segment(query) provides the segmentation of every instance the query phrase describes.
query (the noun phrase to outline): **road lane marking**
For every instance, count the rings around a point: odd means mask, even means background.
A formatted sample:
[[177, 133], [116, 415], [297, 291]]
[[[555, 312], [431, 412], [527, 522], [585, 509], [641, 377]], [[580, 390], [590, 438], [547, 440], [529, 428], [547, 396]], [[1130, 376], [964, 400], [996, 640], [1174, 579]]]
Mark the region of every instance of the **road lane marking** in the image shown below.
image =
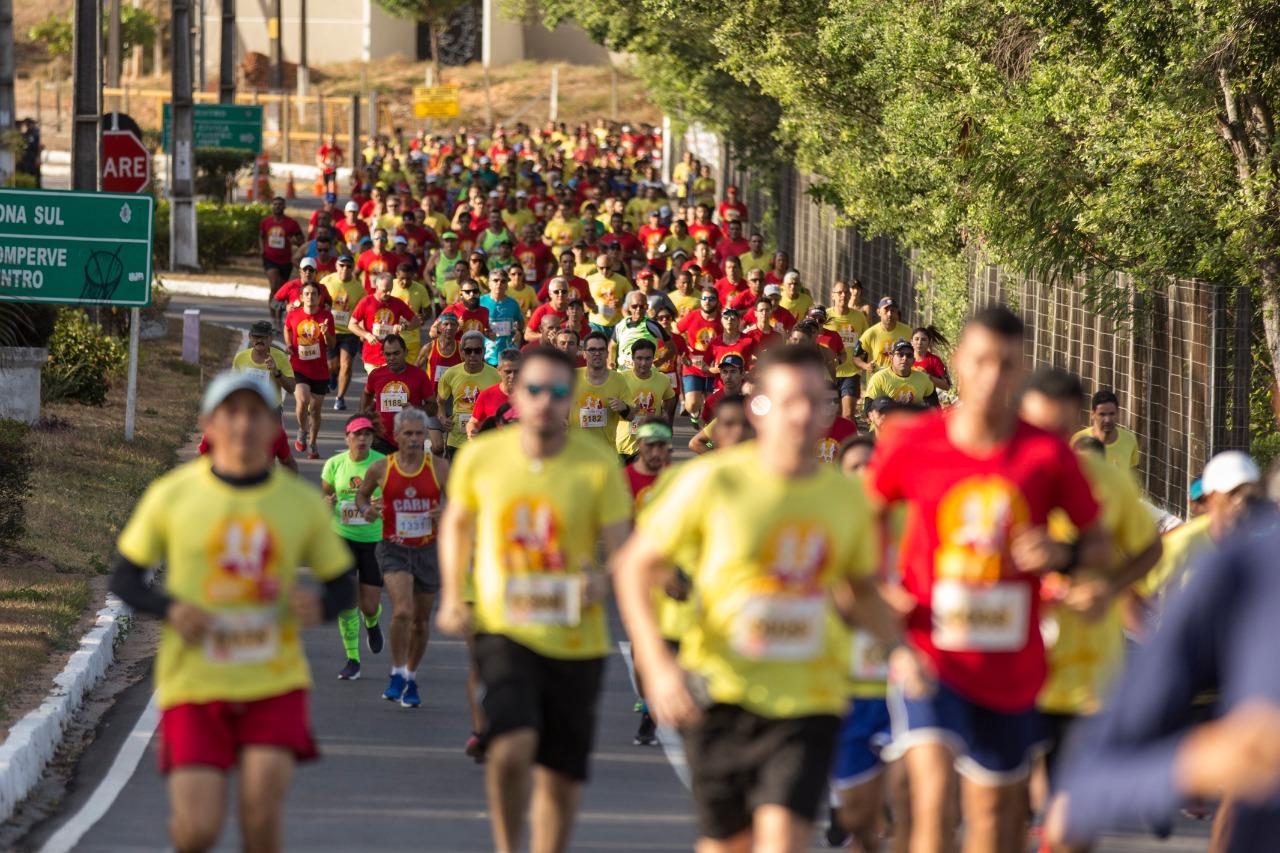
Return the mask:
[[122, 745], [107, 773], [101, 780], [88, 800], [40, 847], [40, 853], [70, 853], [85, 835], [107, 812], [134, 773], [158, 724], [159, 716], [154, 692], [147, 705]]
[[[689, 770], [684, 755], [681, 741], [675, 730], [660, 723], [657, 728], [659, 741], [668, 762], [673, 769], [677, 777], [687, 790], [691, 785]], [[636, 688], [636, 680], [629, 641], [619, 641], [618, 646], [627, 667], [633, 690]]]

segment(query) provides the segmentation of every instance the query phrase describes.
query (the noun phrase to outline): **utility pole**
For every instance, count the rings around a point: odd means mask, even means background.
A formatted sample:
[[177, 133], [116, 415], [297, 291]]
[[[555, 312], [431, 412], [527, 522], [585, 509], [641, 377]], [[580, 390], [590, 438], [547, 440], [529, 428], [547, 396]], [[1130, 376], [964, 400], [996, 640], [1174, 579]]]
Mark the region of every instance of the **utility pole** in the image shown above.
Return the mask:
[[101, 63], [102, 18], [100, 0], [76, 0], [73, 42], [73, 110], [72, 143], [72, 190], [94, 191], [98, 190], [99, 170], [101, 91], [99, 75]]
[[198, 20], [197, 45], [198, 60], [195, 67], [196, 89], [202, 93], [206, 88], [207, 44], [206, 37], [205, 0], [198, 0], [197, 13]]
[[268, 35], [270, 46], [269, 88], [278, 91], [283, 88], [283, 63], [281, 33], [282, 0], [272, 0], [271, 16], [268, 22]]
[[236, 42], [235, 27], [235, 0], [222, 0], [222, 10], [220, 46], [219, 102], [230, 104], [235, 101], [235, 46]]
[[[121, 0], [109, 0], [107, 41], [106, 88], [116, 88], [120, 87], [121, 49]], [[117, 108], [119, 103], [119, 96], [113, 96]]]
[[[162, 33], [158, 31], [153, 46], [153, 61], [152, 76], [156, 77], [161, 76], [164, 66], [163, 55], [164, 57]], [[165, 0], [155, 0], [154, 4], [155, 6], [154, 12], [158, 26], [162, 25]]]
[[172, 87], [171, 91], [172, 147], [170, 154], [170, 269], [194, 269], [198, 267], [196, 221], [194, 199], [194, 141], [192, 82], [191, 0], [172, 0], [171, 47]]
[[303, 99], [309, 94], [309, 80], [307, 26], [307, 0], [299, 0], [299, 57], [297, 71], [298, 118], [300, 122], [305, 122], [305, 103]]
[[[15, 129], [16, 109], [14, 83], [15, 67], [13, 24], [13, 0], [0, 0], [0, 134], [8, 134]], [[0, 147], [0, 185], [8, 185], [16, 170], [15, 153], [6, 147]], [[37, 109], [39, 104], [39, 89], [37, 89]]]

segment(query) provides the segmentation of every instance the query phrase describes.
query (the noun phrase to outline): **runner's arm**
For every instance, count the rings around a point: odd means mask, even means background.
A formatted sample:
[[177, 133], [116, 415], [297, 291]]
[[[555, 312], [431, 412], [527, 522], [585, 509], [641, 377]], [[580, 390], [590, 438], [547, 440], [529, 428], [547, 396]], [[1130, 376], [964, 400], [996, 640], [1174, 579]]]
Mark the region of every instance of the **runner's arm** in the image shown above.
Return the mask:
[[360, 321], [353, 316], [348, 321], [348, 328], [349, 332], [358, 338], [363, 341], [368, 341], [370, 334], [365, 328]]
[[707, 453], [712, 449], [709, 428], [709, 423], [696, 433], [690, 440], [688, 444], [688, 449], [696, 455], [701, 455]]
[[146, 583], [146, 568], [136, 564], [117, 552], [112, 560], [112, 574], [109, 584], [109, 590], [127, 604], [134, 612], [147, 614], [163, 619], [167, 617], [169, 607], [174, 603], [173, 599], [162, 591], [159, 585]]
[[469, 616], [462, 598], [467, 568], [471, 563], [474, 547], [475, 515], [456, 500], [447, 503], [440, 524], [438, 548], [441, 577], [441, 594], [437, 620], [440, 627], [445, 633], [462, 633], [469, 629]]
[[382, 484], [386, 471], [387, 464], [384, 457], [372, 463], [367, 470], [355, 497], [355, 502], [357, 509], [367, 516], [373, 508], [373, 494]]

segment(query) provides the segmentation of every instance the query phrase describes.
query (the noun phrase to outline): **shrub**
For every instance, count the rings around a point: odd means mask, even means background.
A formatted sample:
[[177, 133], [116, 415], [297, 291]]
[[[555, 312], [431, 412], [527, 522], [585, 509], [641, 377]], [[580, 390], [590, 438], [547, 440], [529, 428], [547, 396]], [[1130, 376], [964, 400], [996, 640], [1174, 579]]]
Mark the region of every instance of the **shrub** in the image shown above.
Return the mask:
[[220, 204], [226, 203], [227, 183], [229, 178], [233, 179], [243, 170], [252, 165], [254, 158], [253, 152], [234, 149], [211, 148], [195, 150], [195, 163], [197, 170], [195, 189], [197, 194], [205, 196]]
[[25, 501], [31, 491], [32, 451], [25, 441], [30, 429], [24, 424], [14, 420], [0, 419], [0, 545], [16, 542], [24, 534]]
[[54, 306], [30, 303], [0, 302], [0, 347], [45, 347], [53, 333], [57, 312]]
[[[257, 249], [258, 227], [261, 219], [270, 214], [270, 207], [262, 204], [236, 204], [222, 205], [206, 202], [198, 202], [196, 208], [198, 239], [198, 260], [201, 267], [208, 270], [221, 265], [234, 256], [253, 252]], [[154, 242], [155, 264], [157, 268], [168, 268], [169, 248], [169, 203], [161, 199], [156, 206], [155, 238]]]
[[71, 402], [97, 406], [105, 404], [111, 378], [120, 374], [127, 365], [127, 344], [120, 339], [107, 335], [78, 308], [64, 308], [59, 311], [53, 335], [49, 343], [49, 358], [42, 372], [42, 401], [47, 402]]

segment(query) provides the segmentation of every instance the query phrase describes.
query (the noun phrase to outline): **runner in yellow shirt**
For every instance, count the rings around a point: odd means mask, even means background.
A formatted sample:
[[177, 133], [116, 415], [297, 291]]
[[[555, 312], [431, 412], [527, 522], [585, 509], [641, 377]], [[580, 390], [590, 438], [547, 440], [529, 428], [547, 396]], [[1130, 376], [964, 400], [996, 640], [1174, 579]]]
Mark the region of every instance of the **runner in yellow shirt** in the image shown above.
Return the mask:
[[838, 365], [836, 377], [841, 408], [841, 416], [850, 420], [854, 419], [858, 400], [861, 396], [860, 389], [862, 372], [855, 363], [853, 356], [868, 325], [865, 314], [850, 304], [851, 291], [848, 282], [840, 279], [833, 284], [831, 292], [832, 306], [828, 310], [825, 328], [839, 334], [845, 349], [845, 359]]
[[663, 418], [669, 426], [673, 416], [676, 396], [669, 379], [663, 374], [655, 372], [653, 368], [657, 344], [644, 338], [634, 341], [631, 349], [632, 367], [621, 374], [628, 388], [624, 401], [629, 404], [631, 410], [628, 419], [618, 421], [616, 444], [618, 453], [626, 458], [632, 456], [639, 450], [635, 436], [640, 424], [649, 418], [657, 416]]
[[362, 298], [366, 295], [362, 283], [355, 277], [354, 260], [350, 254], [343, 252], [337, 259], [335, 272], [324, 277], [320, 282], [329, 293], [336, 334], [336, 344], [330, 355], [331, 386], [338, 392], [333, 406], [335, 411], [346, 410], [345, 396], [350, 384], [353, 363], [361, 354], [361, 343], [360, 338], [349, 331], [348, 324], [352, 311]]
[[862, 334], [857, 348], [854, 353], [854, 363], [868, 373], [868, 378], [880, 368], [888, 366], [893, 345], [900, 339], [910, 339], [911, 329], [901, 321], [899, 308], [894, 297], [884, 297], [879, 301], [878, 312], [880, 322], [870, 327]]
[[[403, 262], [397, 266], [392, 286], [391, 295], [407, 304], [416, 315], [422, 318], [424, 326], [429, 328], [434, 314], [434, 301], [431, 293], [424, 283], [416, 278], [416, 271], [413, 263]], [[408, 363], [415, 364], [422, 345], [422, 327], [401, 333], [406, 341]]]
[[599, 329], [610, 329], [623, 318], [622, 305], [627, 293], [632, 289], [631, 284], [626, 277], [611, 271], [608, 255], [602, 253], [596, 257], [596, 272], [587, 276], [588, 287], [598, 309], [589, 315], [588, 320], [593, 327]]
[[864, 397], [865, 410], [869, 411], [871, 404], [879, 398], [886, 397], [897, 403], [935, 407], [939, 405], [936, 388], [927, 373], [913, 367], [914, 348], [909, 341], [900, 339], [892, 347], [890, 365], [875, 372], [868, 383]]
[[463, 334], [460, 345], [463, 362], [446, 369], [438, 384], [437, 398], [440, 423], [448, 434], [445, 454], [448, 459], [467, 442], [466, 427], [476, 400], [480, 392], [499, 383], [502, 378], [495, 368], [484, 361], [484, 335], [476, 330]]
[[1131, 431], [1118, 425], [1119, 409], [1117, 395], [1112, 391], [1104, 389], [1095, 393], [1091, 399], [1090, 414], [1090, 426], [1080, 430], [1072, 436], [1072, 440], [1089, 435], [1101, 441], [1105, 447], [1106, 459], [1112, 465], [1126, 469], [1136, 469], [1140, 462], [1139, 444], [1136, 435]]
[[[345, 574], [352, 563], [351, 553], [331, 526], [329, 507], [317, 488], [273, 466], [269, 448], [276, 433], [278, 396], [262, 377], [230, 371], [215, 378], [205, 391], [200, 414], [211, 452], [155, 480], [143, 495], [117, 541], [110, 589], [137, 612], [163, 619], [155, 665], [156, 703], [161, 712], [159, 756], [168, 784], [170, 807], [169, 832], [173, 847], [184, 851], [216, 847], [227, 810], [229, 772], [236, 767], [242, 849], [281, 850], [284, 798], [295, 763], [317, 756], [306, 710], [311, 680], [301, 641], [301, 629], [332, 619], [355, 602], [355, 587]], [[305, 564], [324, 586], [322, 594], [300, 583], [297, 569]], [[158, 582], [149, 586], [145, 575], [163, 563], [166, 569]]]
[[616, 439], [620, 424], [631, 417], [631, 407], [627, 401], [630, 389], [622, 375], [609, 369], [606, 364], [609, 337], [602, 332], [591, 331], [581, 345], [587, 366], [577, 369], [573, 405], [570, 412], [569, 421], [571, 429], [598, 436], [607, 446], [616, 450]]
[[[467, 567], [475, 565], [475, 657], [484, 692], [483, 706], [487, 720], [487, 786], [494, 850], [521, 850], [530, 791], [539, 808], [532, 829], [531, 850], [567, 850], [582, 783], [586, 778], [606, 655], [610, 647], [602, 603], [607, 586], [605, 574], [592, 568], [601, 542], [606, 557], [620, 546], [628, 529], [632, 501], [613, 450], [568, 427], [575, 375], [574, 358], [540, 345], [525, 354], [510, 397], [520, 417], [517, 425], [483, 433], [459, 453], [447, 485], [451, 499], [442, 518], [440, 538], [442, 589], [437, 624], [447, 634], [467, 633], [472, 619], [463, 597]], [[540, 771], [529, 780], [535, 762]]]
[[250, 347], [235, 354], [232, 363], [232, 369], [239, 372], [248, 372], [268, 382], [275, 389], [277, 406], [281, 404], [284, 393], [293, 393], [296, 386], [296, 381], [288, 354], [272, 345], [271, 340], [274, 329], [270, 321], [257, 321], [250, 325], [249, 336]]
[[[872, 504], [831, 466], [820, 466], [811, 450], [821, 435], [829, 382], [824, 358], [812, 346], [787, 346], [773, 349], [759, 359], [757, 392], [749, 408], [759, 439], [693, 460], [662, 490], [615, 562], [615, 590], [652, 712], [659, 722], [681, 727], [703, 847], [719, 849], [806, 850], [826, 783], [835, 738], [847, 704], [844, 669], [846, 633], [837, 627], [833, 603], [844, 618], [859, 622], [886, 641], [896, 641], [901, 630], [875, 590], [879, 557]], [[694, 624], [681, 642], [678, 665], [658, 631], [651, 590], [665, 583], [676, 560], [688, 572], [698, 599]]]

